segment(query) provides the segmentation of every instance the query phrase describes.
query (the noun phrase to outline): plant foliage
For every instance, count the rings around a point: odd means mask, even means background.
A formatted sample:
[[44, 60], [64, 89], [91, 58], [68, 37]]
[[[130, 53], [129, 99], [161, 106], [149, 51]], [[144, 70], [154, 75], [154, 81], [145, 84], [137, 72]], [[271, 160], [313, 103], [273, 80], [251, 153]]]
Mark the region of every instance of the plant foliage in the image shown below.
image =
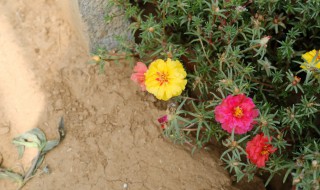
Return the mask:
[[[244, 178], [251, 180], [256, 173], [265, 173], [271, 177], [266, 181], [266, 185], [276, 173], [286, 171], [283, 181], [287, 180], [289, 176], [293, 186], [297, 189], [319, 189], [320, 177], [320, 154], [319, 149], [320, 139], [320, 100], [320, 59], [319, 50], [310, 63], [301, 56], [308, 51], [320, 49], [320, 0], [159, 0], [146, 0], [133, 2], [128, 0], [111, 0], [111, 7], [116, 6], [124, 11], [127, 18], [131, 20], [130, 31], [134, 39], [126, 39], [119, 37], [120, 44], [124, 44], [123, 49], [130, 55], [138, 55], [139, 59], [147, 64], [156, 59], [179, 59], [184, 65], [188, 74], [188, 86], [183, 95], [174, 100], [180, 104], [177, 108], [171, 109], [169, 123], [163, 133], [177, 142], [191, 144], [198, 148], [203, 148], [215, 138], [226, 146], [226, 150], [221, 156], [228, 170], [236, 176], [237, 181]], [[250, 132], [240, 135], [227, 133], [215, 119], [214, 110], [228, 95], [238, 95], [245, 94], [253, 100], [259, 111], [259, 115], [255, 120], [254, 128]], [[265, 167], [258, 168], [246, 158], [245, 146], [250, 139], [262, 133], [270, 138], [272, 146], [276, 148], [276, 152], [270, 155]], [[114, 15], [106, 15], [107, 19]]]

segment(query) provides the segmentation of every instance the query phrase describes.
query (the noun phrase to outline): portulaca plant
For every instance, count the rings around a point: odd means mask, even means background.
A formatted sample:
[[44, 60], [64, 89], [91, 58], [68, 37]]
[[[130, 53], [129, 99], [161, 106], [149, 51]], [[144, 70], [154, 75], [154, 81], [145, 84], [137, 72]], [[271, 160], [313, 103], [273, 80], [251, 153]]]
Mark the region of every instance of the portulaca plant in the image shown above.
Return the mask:
[[[167, 114], [158, 118], [164, 134], [175, 142], [192, 146], [193, 150], [212, 146], [213, 141], [224, 145], [225, 149], [220, 158], [225, 163], [225, 167], [239, 181], [243, 179], [252, 180], [255, 175], [266, 176], [266, 186], [276, 174], [282, 174], [283, 183], [288, 180], [293, 189], [319, 189], [320, 177], [320, 70], [320, 1], [316, 0], [172, 0], [138, 0], [134, 1], [124, 0], [111, 0], [110, 7], [117, 7], [131, 22], [130, 29], [135, 39], [118, 38], [128, 56], [134, 57], [138, 60], [131, 79], [159, 100], [168, 102]], [[107, 21], [118, 14], [106, 14]], [[97, 53], [100, 59], [109, 55]]]

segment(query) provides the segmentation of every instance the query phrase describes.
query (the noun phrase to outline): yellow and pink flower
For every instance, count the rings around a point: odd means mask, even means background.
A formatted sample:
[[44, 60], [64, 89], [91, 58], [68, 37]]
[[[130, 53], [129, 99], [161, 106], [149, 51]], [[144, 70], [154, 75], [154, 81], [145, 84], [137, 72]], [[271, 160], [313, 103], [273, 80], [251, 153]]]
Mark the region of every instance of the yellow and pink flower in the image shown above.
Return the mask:
[[259, 115], [259, 111], [255, 108], [255, 104], [253, 103], [252, 99], [247, 97], [244, 94], [234, 95], [230, 95], [223, 99], [222, 103], [216, 107], [214, 111], [215, 115], [215, 119], [220, 123], [221, 123], [223, 129], [230, 133], [234, 130], [235, 135], [236, 134], [243, 134], [251, 130], [252, 130], [253, 127], [255, 123], [254, 119]]
[[176, 60], [172, 60], [169, 58], [165, 61], [161, 59], [157, 59], [150, 64], [149, 68], [145, 74], [145, 82], [146, 90], [150, 93], [156, 96], [157, 99], [164, 100], [168, 100], [173, 97], [180, 95], [185, 88], [187, 83], [186, 76], [187, 75], [180, 61]]
[[247, 158], [254, 164], [259, 168], [264, 167], [265, 167], [266, 160], [267, 162], [270, 154], [274, 153], [277, 149], [270, 144], [269, 139], [266, 135], [265, 137], [264, 134], [257, 134], [252, 140], [248, 142], [246, 148]]

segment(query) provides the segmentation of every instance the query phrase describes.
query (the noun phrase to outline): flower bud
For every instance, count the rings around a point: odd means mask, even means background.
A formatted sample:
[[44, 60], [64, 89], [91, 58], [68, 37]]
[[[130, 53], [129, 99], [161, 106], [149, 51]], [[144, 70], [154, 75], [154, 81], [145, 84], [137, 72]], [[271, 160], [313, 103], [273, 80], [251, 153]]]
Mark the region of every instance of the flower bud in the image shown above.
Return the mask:
[[149, 27], [151, 28], [148, 28], [148, 31], [152, 33], [153, 33], [155, 29], [153, 27]]
[[238, 166], [239, 164], [239, 162], [233, 162], [233, 166]]
[[314, 103], [312, 102], [310, 103], [308, 103], [307, 106], [309, 108], [314, 106]]
[[100, 61], [100, 57], [96, 55], [94, 56], [92, 56], [92, 60], [96, 61], [96, 62]]
[[239, 88], [235, 87], [234, 90], [234, 94], [239, 94], [240, 91]]
[[260, 45], [264, 47], [266, 47], [268, 42], [271, 38], [271, 36], [267, 36], [263, 37], [260, 41]]
[[312, 166], [313, 168], [317, 168], [318, 166], [318, 161], [317, 160], [313, 160], [312, 162]]
[[212, 10], [215, 12], [219, 12], [220, 10], [220, 8], [218, 6], [212, 5]]
[[264, 16], [258, 13], [256, 13], [254, 17], [259, 21], [264, 21]]
[[190, 22], [192, 19], [192, 14], [189, 13], [188, 16], [188, 21]]
[[268, 122], [264, 119], [262, 119], [261, 122], [262, 127], [266, 127], [268, 124]]
[[294, 76], [294, 80], [292, 81], [292, 85], [295, 86], [301, 81], [301, 78], [296, 76]]
[[235, 141], [232, 141], [230, 146], [233, 147], [237, 147], [238, 145], [239, 144]]
[[279, 133], [277, 136], [277, 139], [281, 140], [279, 139], [281, 139], [281, 135]]
[[293, 185], [294, 185], [298, 184], [301, 180], [299, 178], [295, 178], [293, 181]]

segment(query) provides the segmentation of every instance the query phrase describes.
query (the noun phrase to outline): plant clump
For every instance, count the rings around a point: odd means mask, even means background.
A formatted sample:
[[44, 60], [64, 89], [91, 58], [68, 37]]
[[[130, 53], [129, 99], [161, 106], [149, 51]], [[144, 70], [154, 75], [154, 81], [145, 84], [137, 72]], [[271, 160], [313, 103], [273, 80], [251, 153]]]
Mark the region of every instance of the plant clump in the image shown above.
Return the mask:
[[[264, 174], [270, 177], [265, 181], [267, 185], [275, 174], [284, 172], [283, 181], [290, 179], [293, 189], [319, 189], [320, 177], [320, 119], [320, 8], [320, 2], [316, 0], [163, 0], [138, 0], [134, 1], [124, 0], [110, 0], [110, 7], [117, 7], [123, 10], [125, 15], [131, 22], [129, 29], [134, 38], [118, 38], [123, 50], [147, 65], [142, 70], [136, 69], [132, 79], [160, 100], [175, 102], [168, 107], [168, 113], [159, 120], [166, 136], [175, 142], [191, 145], [195, 148], [204, 148], [215, 139], [226, 147], [221, 156], [226, 168], [235, 176], [237, 181], [245, 178], [250, 181], [255, 175]], [[107, 14], [106, 21], [117, 15]]]

